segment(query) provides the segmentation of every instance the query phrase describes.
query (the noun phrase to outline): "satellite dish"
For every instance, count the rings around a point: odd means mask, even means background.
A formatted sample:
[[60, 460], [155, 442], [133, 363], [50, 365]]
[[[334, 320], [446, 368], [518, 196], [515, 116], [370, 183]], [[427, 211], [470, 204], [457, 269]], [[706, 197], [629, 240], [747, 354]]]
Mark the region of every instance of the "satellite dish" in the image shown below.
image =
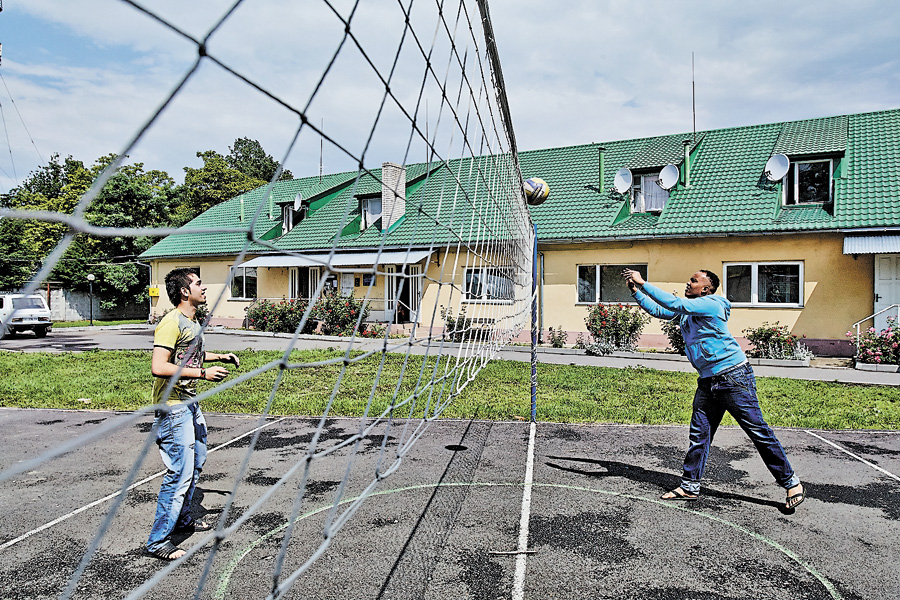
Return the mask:
[[679, 177], [679, 170], [675, 165], [669, 164], [661, 170], [659, 177], [657, 182], [662, 189], [669, 190], [677, 184]]
[[614, 185], [617, 192], [624, 195], [632, 186], [633, 182], [633, 176], [631, 172], [628, 168], [622, 168], [616, 172], [614, 180]]
[[294, 199], [293, 205], [293, 209], [295, 212], [299, 212], [302, 206], [303, 196], [302, 198], [302, 193], [298, 192]]
[[765, 166], [765, 175], [769, 180], [773, 182], [781, 180], [788, 172], [790, 165], [790, 160], [785, 154], [777, 153], [770, 157]]

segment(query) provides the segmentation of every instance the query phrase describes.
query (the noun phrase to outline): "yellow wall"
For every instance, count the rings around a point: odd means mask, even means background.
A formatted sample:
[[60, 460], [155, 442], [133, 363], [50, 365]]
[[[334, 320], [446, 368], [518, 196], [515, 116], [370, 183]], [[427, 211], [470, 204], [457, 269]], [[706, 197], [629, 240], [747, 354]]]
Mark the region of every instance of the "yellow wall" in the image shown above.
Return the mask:
[[[543, 329], [560, 327], [568, 332], [584, 332], [587, 306], [576, 304], [577, 264], [647, 264], [648, 280], [659, 287], [681, 294], [688, 277], [698, 269], [708, 269], [722, 276], [725, 262], [803, 261], [804, 308], [733, 307], [729, 326], [732, 333], [739, 338], [744, 329], [760, 326], [764, 322], [786, 324], [794, 334], [814, 339], [843, 339], [851, 324], [873, 313], [873, 255], [862, 255], [855, 259], [842, 253], [843, 235], [839, 234], [794, 235], [616, 242], [603, 244], [547, 245], [538, 248], [544, 259], [543, 312]], [[429, 323], [435, 307], [447, 307], [455, 314], [465, 305], [469, 318], [494, 313], [496, 307], [488, 308], [480, 303], [461, 301], [466, 261], [464, 254], [454, 263], [455, 255], [438, 251], [427, 263], [420, 314], [420, 323]], [[199, 266], [211, 305], [222, 291], [233, 259], [212, 258], [203, 260], [153, 261], [153, 285], [160, 287], [160, 297], [154, 300], [153, 313], [158, 314], [171, 307], [164, 290], [163, 278], [172, 267]], [[258, 273], [258, 295], [262, 298], [285, 298], [288, 293], [288, 268], [259, 268]], [[354, 290], [356, 298], [368, 297], [374, 301], [373, 310], [382, 309], [377, 305], [384, 297], [385, 275], [378, 273], [373, 291], [362, 285], [361, 271], [354, 274], [361, 282]], [[227, 291], [213, 316], [230, 319], [242, 319], [248, 302], [227, 300], [230, 295]], [[660, 321], [654, 320], [643, 331], [650, 336], [661, 334]], [[455, 287], [434, 282], [452, 280]], [[442, 325], [438, 312], [436, 326]]]
[[[698, 269], [710, 269], [722, 278], [724, 262], [802, 261], [804, 265], [804, 308], [733, 307], [729, 327], [734, 335], [741, 336], [744, 329], [759, 326], [764, 322], [786, 324], [794, 334], [823, 339], [844, 339], [846, 332], [854, 322], [871, 314], [873, 305], [873, 259], [871, 255], [854, 257], [842, 254], [843, 235], [839, 234], [739, 237], [624, 242], [587, 246], [546, 246], [538, 249], [544, 256], [544, 328], [560, 326], [567, 331], [583, 331], [587, 306], [576, 306], [577, 264], [647, 264], [648, 281], [661, 288], [682, 295], [686, 280]], [[660, 321], [654, 320], [643, 331], [648, 334], [661, 334]]]

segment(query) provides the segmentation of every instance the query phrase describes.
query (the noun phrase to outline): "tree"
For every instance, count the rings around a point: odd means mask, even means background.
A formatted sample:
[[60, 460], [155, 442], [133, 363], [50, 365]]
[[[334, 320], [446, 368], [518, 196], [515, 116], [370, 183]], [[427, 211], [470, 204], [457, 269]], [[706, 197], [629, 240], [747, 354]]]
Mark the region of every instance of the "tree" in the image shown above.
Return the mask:
[[[54, 267], [50, 277], [68, 289], [88, 290], [87, 273], [97, 275], [94, 290], [103, 308], [110, 309], [145, 300], [149, 281], [147, 270], [134, 262], [136, 256], [151, 246], [159, 238], [148, 236], [94, 236], [81, 233], [77, 235]], [[173, 207], [178, 197], [178, 189], [171, 177], [161, 171], [144, 172], [142, 163], [119, 166], [87, 208], [83, 217], [90, 225], [129, 228], [170, 226]], [[116, 158], [113, 154], [99, 158], [90, 169], [69, 156], [63, 164], [55, 154], [48, 165], [40, 168], [29, 176], [20, 188], [11, 191], [8, 201], [11, 208], [41, 210], [72, 214], [78, 202], [96, 179]], [[37, 272], [45, 258], [61, 240], [67, 229], [66, 224], [8, 218], [0, 220], [0, 286], [19, 288]]]
[[[272, 156], [267, 155], [258, 141], [247, 138], [239, 138], [234, 141], [234, 146], [229, 148], [230, 152], [226, 159], [228, 166], [241, 172], [249, 177], [267, 182], [271, 181], [281, 165]], [[293, 179], [292, 173], [288, 170], [283, 170], [277, 180], [288, 180]]]
[[229, 166], [225, 158], [217, 152], [210, 150], [203, 152], [198, 152], [197, 156], [203, 160], [204, 164], [200, 169], [185, 167], [185, 181], [181, 193], [181, 202], [176, 211], [176, 220], [178, 224], [184, 224], [214, 206], [220, 203], [266, 184], [267, 181], [250, 177], [240, 171]]

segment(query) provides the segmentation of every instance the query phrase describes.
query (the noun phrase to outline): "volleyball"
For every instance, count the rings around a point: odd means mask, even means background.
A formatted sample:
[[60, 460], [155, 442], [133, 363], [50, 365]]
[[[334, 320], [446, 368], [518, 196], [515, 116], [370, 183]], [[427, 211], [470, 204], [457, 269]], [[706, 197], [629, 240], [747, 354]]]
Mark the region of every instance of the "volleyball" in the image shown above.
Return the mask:
[[525, 180], [524, 185], [524, 191], [526, 200], [529, 205], [534, 206], [542, 204], [549, 197], [549, 186], [545, 181], [539, 178], [533, 177]]

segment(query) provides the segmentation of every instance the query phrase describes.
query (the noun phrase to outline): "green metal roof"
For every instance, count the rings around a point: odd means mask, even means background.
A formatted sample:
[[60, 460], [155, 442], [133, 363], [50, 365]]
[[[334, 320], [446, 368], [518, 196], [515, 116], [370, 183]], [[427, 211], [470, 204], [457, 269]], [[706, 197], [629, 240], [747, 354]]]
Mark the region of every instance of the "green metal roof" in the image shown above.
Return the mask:
[[[713, 130], [655, 137], [519, 152], [522, 176], [543, 178], [550, 186], [549, 200], [529, 210], [541, 241], [570, 241], [652, 237], [659, 238], [713, 234], [742, 235], [900, 227], [900, 109], [861, 114]], [[234, 254], [247, 245], [246, 229], [258, 207], [260, 212], [253, 231], [257, 237], [274, 236], [269, 243], [278, 251], [332, 248], [355, 249], [378, 247], [436, 246], [486, 237], [512, 237], [513, 233], [491, 229], [494, 211], [511, 209], [492, 205], [497, 197], [486, 192], [497, 185], [494, 173], [508, 173], [508, 156], [465, 158], [445, 163], [407, 165], [407, 215], [387, 233], [374, 226], [362, 232], [349, 226], [359, 216], [358, 196], [380, 191], [380, 168], [358, 177], [356, 172], [278, 182], [271, 189], [275, 218], [270, 218], [265, 186], [219, 205], [190, 222], [186, 227], [230, 227], [234, 232], [169, 236], [144, 253], [143, 257]], [[794, 157], [841, 156], [835, 175], [833, 205], [782, 206], [782, 184], [769, 182], [762, 173], [768, 158], [777, 151]], [[677, 183], [660, 214], [631, 214], [628, 200], [612, 188], [615, 172], [624, 166], [636, 170], [657, 169], [671, 163], [683, 167], [683, 141], [691, 138], [690, 187]], [[282, 237], [277, 203], [292, 200], [298, 192], [312, 201], [309, 216]], [[244, 200], [244, 221], [240, 220], [240, 198]], [[272, 251], [257, 244], [250, 251]], [[478, 230], [478, 221], [490, 224]], [[484, 216], [472, 219], [473, 210]], [[343, 228], [346, 235], [334, 240]]]

